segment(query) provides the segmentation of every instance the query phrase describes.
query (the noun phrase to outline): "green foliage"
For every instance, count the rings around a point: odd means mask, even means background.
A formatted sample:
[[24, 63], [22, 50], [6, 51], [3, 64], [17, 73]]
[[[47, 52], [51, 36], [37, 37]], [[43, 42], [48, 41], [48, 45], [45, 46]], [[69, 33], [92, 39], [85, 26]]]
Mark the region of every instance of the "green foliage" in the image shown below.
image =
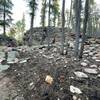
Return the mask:
[[0, 26], [3, 27], [4, 35], [6, 31], [6, 27], [10, 26], [10, 25], [12, 21], [12, 16], [11, 18], [12, 12], [11, 12], [13, 5], [11, 1], [12, 0], [0, 0]]
[[12, 27], [11, 29], [10, 27], [10, 32], [9, 30], [8, 35], [15, 38], [19, 41], [22, 41], [22, 38], [24, 34], [25, 30], [25, 25], [26, 27], [25, 22], [25, 17], [24, 14], [22, 20], [17, 21]]
[[29, 13], [31, 17], [30, 30], [33, 26], [34, 22], [34, 17], [36, 13], [38, 2], [37, 4], [37, 0], [26, 0], [28, 4], [29, 9], [30, 7], [30, 12]]

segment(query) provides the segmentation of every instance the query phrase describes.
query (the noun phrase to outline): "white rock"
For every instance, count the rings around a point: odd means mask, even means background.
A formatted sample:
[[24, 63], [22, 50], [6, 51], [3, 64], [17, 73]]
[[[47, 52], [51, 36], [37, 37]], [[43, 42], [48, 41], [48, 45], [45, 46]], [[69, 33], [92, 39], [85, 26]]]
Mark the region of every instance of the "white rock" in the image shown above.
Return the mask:
[[33, 83], [32, 81], [29, 85], [31, 86], [35, 84]]
[[26, 58], [25, 60], [23, 60], [19, 62], [20, 64], [25, 63], [27, 62]]
[[86, 62], [82, 62], [81, 65], [85, 67], [86, 65], [87, 67], [87, 63]]
[[89, 53], [90, 51], [91, 50], [86, 50], [82, 53]]
[[94, 57], [91, 58], [94, 60], [96, 60], [98, 58], [94, 56]]
[[77, 96], [74, 95], [73, 98], [73, 100], [77, 100]]
[[96, 59], [96, 62], [100, 62], [100, 60], [98, 59]]
[[98, 74], [99, 79], [100, 78], [100, 74]]
[[91, 68], [97, 68], [97, 65], [90, 65]]
[[0, 63], [0, 72], [4, 70], [6, 70], [11, 66], [7, 65], [1, 65]]
[[78, 72], [74, 72], [75, 75], [80, 78], [88, 78], [88, 75], [82, 72], [76, 71]]
[[73, 48], [74, 47], [74, 43], [72, 41], [68, 41], [69, 45], [69, 47]]
[[93, 56], [93, 52], [90, 52], [89, 55], [92, 56]]
[[52, 84], [53, 82], [53, 78], [49, 75], [47, 75], [45, 79], [45, 82], [49, 83], [47, 84]]
[[59, 100], [60, 100], [60, 98], [56, 99]]
[[97, 74], [98, 73], [96, 68], [93, 69], [89, 68], [85, 68], [84, 71], [90, 74]]
[[53, 52], [57, 52], [57, 48], [55, 48], [54, 47]]
[[84, 54], [84, 56], [88, 56], [88, 54]]
[[71, 85], [70, 88], [70, 92], [78, 94], [82, 94], [82, 91], [78, 88]]
[[84, 62], [90, 63], [89, 62], [87, 59], [84, 59]]
[[66, 65], [63, 67], [66, 68], [68, 66]]

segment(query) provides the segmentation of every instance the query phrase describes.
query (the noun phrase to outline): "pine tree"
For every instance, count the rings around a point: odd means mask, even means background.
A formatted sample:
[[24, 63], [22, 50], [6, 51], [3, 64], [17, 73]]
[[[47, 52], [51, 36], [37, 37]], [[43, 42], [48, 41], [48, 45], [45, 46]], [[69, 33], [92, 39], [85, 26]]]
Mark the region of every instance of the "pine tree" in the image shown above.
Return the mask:
[[89, 0], [86, 0], [85, 5], [84, 20], [83, 25], [83, 30], [82, 41], [80, 49], [79, 58], [82, 58], [84, 47], [85, 38], [86, 36], [85, 37], [86, 33], [87, 25], [89, 14]]
[[52, 6], [52, 10], [53, 20], [53, 26], [56, 26], [56, 20], [59, 13], [60, 5], [59, 4], [59, 0], [53, 0]]
[[11, 0], [0, 0], [0, 16], [1, 14], [0, 24], [3, 28], [3, 34], [6, 35], [6, 27], [10, 26], [12, 19], [11, 14], [12, 16], [12, 12], [11, 12], [13, 5]]
[[47, 0], [42, 0], [42, 4], [41, 15], [41, 23], [40, 23], [42, 26], [43, 28], [45, 26], [46, 14], [47, 4]]
[[29, 42], [29, 46], [32, 46], [32, 35], [33, 29], [32, 31], [34, 24], [34, 18], [37, 8], [37, 4], [38, 6], [37, 0], [27, 0], [29, 8], [30, 8], [30, 14], [31, 18], [30, 25], [30, 34], [28, 44]]
[[75, 30], [76, 36], [75, 49], [75, 56], [78, 57], [79, 47], [79, 43], [80, 31], [80, 27], [81, 23], [80, 25], [81, 17], [81, 7], [82, 9], [81, 4], [81, 0], [76, 0], [75, 5], [75, 13], [76, 23], [75, 27], [76, 26]]

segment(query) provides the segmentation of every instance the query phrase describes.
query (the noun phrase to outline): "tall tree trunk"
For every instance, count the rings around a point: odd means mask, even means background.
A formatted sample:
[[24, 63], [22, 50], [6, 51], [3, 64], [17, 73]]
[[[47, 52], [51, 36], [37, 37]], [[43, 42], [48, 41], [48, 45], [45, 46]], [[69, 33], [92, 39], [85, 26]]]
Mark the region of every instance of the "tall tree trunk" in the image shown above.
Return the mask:
[[46, 14], [45, 16], [46, 10], [46, 0], [44, 2], [43, 14], [42, 22], [43, 20], [42, 25], [43, 28], [45, 25], [45, 18]]
[[89, 0], [86, 0], [85, 5], [85, 10], [84, 19], [83, 30], [82, 41], [80, 51], [79, 58], [82, 58], [84, 48], [85, 36], [86, 31], [87, 27], [88, 17], [89, 11], [88, 13], [89, 9]]
[[68, 27], [69, 30], [70, 26], [70, 25], [72, 21], [72, 7], [73, 1], [71, 0], [70, 11], [69, 20]]
[[3, 29], [3, 33], [5, 37], [6, 34], [6, 21], [5, 8], [5, 1], [4, 3], [4, 7], [3, 18], [4, 22]]
[[51, 7], [50, 9], [51, 1], [52, 0], [49, 0], [49, 6], [48, 19], [48, 33], [47, 31], [48, 37], [47, 41], [48, 43], [48, 49], [50, 49], [50, 11]]
[[80, 21], [81, 7], [81, 0], [76, 0], [75, 5], [75, 10], [76, 16], [75, 14], [76, 18], [76, 26], [75, 31], [76, 35], [76, 39], [75, 42], [76, 40], [75, 45], [75, 56], [78, 57], [79, 48], [79, 44], [80, 30]]
[[56, 25], [56, 14], [54, 14], [54, 28]]
[[63, 0], [62, 5], [62, 34], [61, 47], [61, 54], [64, 54], [64, 49], [65, 37], [64, 31], [65, 21], [65, 0]]
[[31, 20], [30, 29], [32, 29], [34, 25], [34, 12], [31, 17]]
[[34, 9], [33, 7], [32, 16], [31, 14], [31, 19], [30, 30], [29, 43], [29, 44], [27, 45], [32, 46], [32, 37], [33, 31], [34, 19]]

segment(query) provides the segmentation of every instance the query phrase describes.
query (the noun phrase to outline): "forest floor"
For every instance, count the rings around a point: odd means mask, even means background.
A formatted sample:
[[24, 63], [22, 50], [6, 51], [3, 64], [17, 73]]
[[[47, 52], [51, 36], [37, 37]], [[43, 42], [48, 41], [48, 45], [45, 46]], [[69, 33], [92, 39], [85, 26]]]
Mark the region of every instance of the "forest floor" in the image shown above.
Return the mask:
[[[11, 59], [6, 62], [10, 67], [7, 69], [3, 71], [1, 71], [0, 78], [0, 100], [100, 100], [100, 41], [99, 43], [95, 42], [92, 38], [92, 40], [88, 40], [92, 43], [85, 45], [84, 56], [83, 54], [83, 59], [79, 60], [75, 59], [73, 55], [73, 50], [71, 46], [68, 50], [68, 54], [66, 55], [61, 55], [60, 52], [60, 47], [52, 47], [49, 51], [45, 48], [31, 48], [25, 47], [15, 48], [18, 52], [17, 56], [11, 62]], [[8, 51], [12, 51], [11, 47], [10, 49], [9, 47]]]

